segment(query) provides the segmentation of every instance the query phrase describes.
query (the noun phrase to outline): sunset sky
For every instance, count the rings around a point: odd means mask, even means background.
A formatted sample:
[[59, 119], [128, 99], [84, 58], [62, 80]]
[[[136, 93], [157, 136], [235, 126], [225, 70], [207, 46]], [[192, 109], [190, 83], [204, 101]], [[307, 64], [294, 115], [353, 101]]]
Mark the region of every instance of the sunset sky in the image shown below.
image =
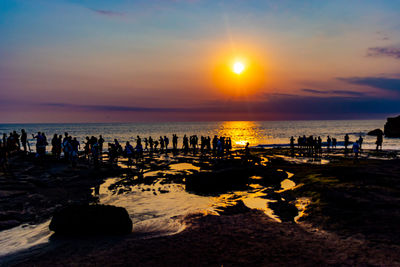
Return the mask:
[[[391, 0], [369, 1], [309, 1], [287, 0], [276, 1], [214, 0], [145, 0], [141, 1], [77, 0], [65, 1], [0, 0], [0, 123], [19, 122], [96, 122], [157, 121], [264, 120], [333, 119], [384, 118], [388, 115], [400, 114], [400, 1]], [[238, 60], [246, 67], [241, 75], [233, 72], [233, 64]]]

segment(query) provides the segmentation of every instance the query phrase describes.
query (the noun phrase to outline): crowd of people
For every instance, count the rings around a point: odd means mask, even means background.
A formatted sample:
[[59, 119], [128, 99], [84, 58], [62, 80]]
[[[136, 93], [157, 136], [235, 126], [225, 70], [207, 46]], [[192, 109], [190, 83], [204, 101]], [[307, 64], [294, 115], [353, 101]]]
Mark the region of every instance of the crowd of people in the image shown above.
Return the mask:
[[[311, 156], [320, 156], [322, 153], [322, 148], [324, 144], [329, 153], [332, 149], [337, 149], [337, 139], [329, 136], [328, 135], [325, 143], [323, 143], [321, 136], [315, 137], [311, 135], [307, 137], [305, 135], [297, 137], [297, 146], [301, 154]], [[351, 144], [348, 133], [344, 137], [343, 145], [345, 154], [349, 153], [350, 148], [350, 144], [355, 157], [358, 158], [360, 152], [361, 152], [364, 139], [360, 134], [358, 139]], [[376, 150], [382, 150], [383, 138], [383, 134], [378, 134], [376, 142]], [[295, 138], [292, 136], [290, 139], [290, 147], [292, 155], [294, 155], [295, 143]]]
[[[117, 139], [112, 142], [108, 143], [108, 149], [107, 153], [109, 162], [113, 162], [120, 156], [127, 157], [131, 163], [133, 159], [138, 160], [142, 158], [145, 151], [151, 155], [154, 153], [177, 153], [180, 151], [186, 154], [190, 152], [194, 154], [198, 153], [205, 154], [210, 154], [217, 157], [221, 157], [231, 154], [232, 146], [232, 141], [230, 137], [219, 136], [215, 135], [214, 137], [193, 135], [189, 136], [185, 134], [182, 138], [182, 147], [178, 148], [178, 135], [172, 134], [172, 148], [169, 147], [170, 141], [167, 136], [161, 136], [157, 139], [150, 136], [143, 139], [139, 136], [135, 138], [133, 146], [128, 140], [123, 147]], [[55, 159], [68, 161], [74, 166], [76, 165], [80, 156], [86, 159], [91, 163], [97, 165], [103, 158], [103, 146], [105, 141], [103, 137], [87, 136], [83, 143], [83, 148], [81, 151], [81, 145], [77, 138], [70, 136], [66, 131], [63, 136], [55, 133], [50, 142], [51, 146], [51, 154]], [[327, 135], [326, 142], [323, 142], [321, 137], [307, 136], [303, 135], [298, 137], [297, 142], [293, 136], [290, 139], [290, 148], [293, 156], [296, 145], [300, 155], [315, 156], [320, 156], [322, 153], [322, 147], [325, 146], [328, 152], [337, 147], [338, 143], [337, 139]], [[7, 159], [9, 154], [15, 151], [32, 152], [28, 139], [27, 133], [23, 128], [20, 133], [13, 131], [8, 135], [4, 133], [0, 142], [0, 163], [3, 168], [7, 165]], [[36, 146], [35, 157], [42, 160], [46, 154], [46, 149], [49, 144], [45, 132], [39, 132], [31, 136], [36, 142]], [[351, 146], [348, 134], [345, 134], [343, 143], [345, 154], [351, 149], [357, 158], [361, 151], [364, 139], [361, 135]], [[382, 149], [383, 135], [378, 135], [376, 142], [376, 149]], [[246, 143], [245, 152], [249, 154], [249, 143]]]
[[[155, 139], [151, 136], [143, 138], [137, 136], [133, 144], [128, 140], [123, 147], [117, 139], [112, 142], [108, 143], [108, 150], [106, 154], [110, 162], [114, 162], [120, 156], [126, 157], [130, 162], [134, 159], [138, 160], [142, 158], [145, 151], [151, 155], [154, 153], [177, 153], [180, 151], [186, 154], [190, 152], [194, 154], [199, 153], [203, 155], [209, 153], [217, 157], [221, 157], [225, 155], [230, 155], [232, 148], [232, 141], [230, 137], [219, 136], [215, 135], [212, 139], [210, 136], [200, 136], [194, 135], [190, 136], [184, 135], [182, 139], [182, 147], [178, 148], [178, 135], [172, 134], [172, 147], [170, 147], [170, 139], [166, 136], [161, 136]], [[51, 145], [51, 156], [58, 160], [64, 160], [71, 163], [75, 167], [80, 156], [96, 166], [103, 158], [103, 146], [105, 141], [103, 137], [87, 136], [81, 145], [77, 138], [70, 135], [66, 132], [62, 135], [54, 134], [50, 141], [44, 132], [37, 132], [36, 134], [32, 134], [32, 138], [35, 142], [35, 156], [38, 160], [42, 160], [45, 156], [49, 145]], [[0, 139], [0, 159], [2, 165], [6, 165], [8, 156], [16, 151], [32, 152], [28, 139], [26, 131], [22, 129], [20, 134], [14, 131], [8, 135], [4, 133], [1, 141]], [[248, 151], [248, 143], [245, 150]]]

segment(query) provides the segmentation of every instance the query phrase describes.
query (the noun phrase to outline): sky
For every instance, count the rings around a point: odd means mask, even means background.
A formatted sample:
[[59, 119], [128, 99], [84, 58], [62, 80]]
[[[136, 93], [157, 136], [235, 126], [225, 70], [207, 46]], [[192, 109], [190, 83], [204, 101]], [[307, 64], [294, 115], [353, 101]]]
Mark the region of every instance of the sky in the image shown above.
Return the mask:
[[[376, 119], [400, 114], [400, 0], [311, 1], [283, 0], [279, 1], [245, 0], [56, 0], [0, 0], [0, 123], [55, 122], [203, 121], [236, 120]], [[239, 61], [245, 66], [243, 73], [237, 74], [232, 71], [233, 64]]]

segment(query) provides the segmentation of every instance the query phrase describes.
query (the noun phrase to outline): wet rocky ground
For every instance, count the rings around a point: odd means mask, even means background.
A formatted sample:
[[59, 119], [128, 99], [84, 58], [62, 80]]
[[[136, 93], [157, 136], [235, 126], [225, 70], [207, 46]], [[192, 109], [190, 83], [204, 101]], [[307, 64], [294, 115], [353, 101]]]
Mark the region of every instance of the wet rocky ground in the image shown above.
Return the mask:
[[[262, 210], [249, 209], [239, 197], [220, 209], [218, 215], [207, 214], [190, 215], [183, 219], [187, 227], [184, 231], [174, 235], [147, 239], [137, 239], [134, 234], [116, 238], [92, 238], [74, 239], [64, 242], [61, 249], [30, 258], [19, 264], [40, 266], [59, 265], [127, 265], [142, 266], [199, 265], [224, 266], [253, 264], [260, 265], [358, 265], [393, 266], [400, 265], [400, 232], [398, 228], [400, 221], [400, 163], [396, 151], [376, 152], [367, 150], [358, 161], [340, 150], [327, 154], [321, 159], [291, 156], [288, 149], [253, 149], [250, 157], [244, 157], [241, 153], [228, 159], [216, 159], [212, 157], [184, 156], [146, 158], [138, 167], [127, 170], [124, 166], [126, 162], [121, 161], [120, 165], [125, 170], [117, 174], [121, 177], [108, 186], [116, 194], [121, 194], [132, 189], [133, 185], [160, 183], [165, 184], [176, 183], [184, 185], [189, 192], [194, 194], [218, 196], [236, 190], [251, 190], [250, 185], [262, 185], [262, 197], [274, 200], [268, 204], [281, 223], [268, 217]], [[64, 174], [72, 172], [69, 167], [64, 167], [61, 179], [56, 183], [61, 166], [56, 175], [49, 166], [45, 171], [36, 166], [27, 177], [40, 176], [46, 183], [20, 189], [25, 194], [8, 196], [8, 201], [19, 199], [27, 200], [31, 194], [41, 195], [45, 201], [40, 204], [30, 201], [28, 207], [38, 207], [39, 212], [38, 218], [47, 217], [64, 200], [97, 201], [90, 187], [98, 188], [103, 179], [87, 167], [82, 166], [72, 176]], [[288, 172], [294, 175], [290, 178], [296, 185], [287, 190], [282, 187], [282, 181], [287, 178]], [[17, 190], [17, 178], [5, 181], [3, 185], [16, 184], [5, 191]], [[306, 199], [305, 211], [298, 208], [300, 199]], [[159, 188], [154, 194], [164, 194], [169, 189]], [[116, 175], [104, 166], [103, 173]], [[294, 222], [300, 211], [303, 215]], [[17, 173], [15, 177], [25, 174]], [[59, 241], [53, 240], [54, 245]], [[183, 168], [176, 168], [177, 164]]]
[[23, 223], [29, 223], [34, 224], [42, 222], [51, 217], [55, 209], [72, 202], [91, 202], [94, 200], [91, 194], [91, 187], [102, 183], [104, 178], [107, 177], [120, 174], [120, 169], [106, 165], [96, 168], [89, 166], [83, 160], [73, 169], [69, 163], [61, 161], [57, 161], [49, 157], [43, 163], [34, 158], [33, 154], [29, 155], [24, 155], [18, 152], [10, 158], [9, 170], [5, 173], [0, 173], [0, 230], [8, 229]]

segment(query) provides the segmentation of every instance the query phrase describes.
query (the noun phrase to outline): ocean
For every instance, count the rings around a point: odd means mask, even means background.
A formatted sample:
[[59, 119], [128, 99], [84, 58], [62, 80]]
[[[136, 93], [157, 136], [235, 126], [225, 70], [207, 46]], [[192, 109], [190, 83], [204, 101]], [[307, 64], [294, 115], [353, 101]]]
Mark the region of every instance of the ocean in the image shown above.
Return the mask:
[[[168, 136], [172, 143], [172, 134], [177, 134], [179, 143], [181, 145], [183, 135], [214, 136], [231, 136], [234, 148], [243, 147], [249, 141], [250, 146], [265, 145], [268, 147], [274, 146], [287, 145], [291, 136], [297, 137], [304, 135], [309, 135], [320, 136], [325, 143], [328, 135], [338, 140], [338, 142], [343, 141], [345, 134], [349, 134], [350, 141], [354, 141], [358, 139], [360, 135], [364, 138], [363, 148], [375, 148], [376, 137], [370, 136], [366, 136], [368, 132], [378, 128], [383, 129], [386, 120], [327, 120], [325, 121], [232, 121], [210, 122], [174, 122], [140, 123], [70, 123], [64, 124], [60, 123], [54, 124], [0, 124], [0, 134], [8, 133], [14, 130], [20, 131], [22, 129], [26, 130], [30, 139], [31, 148], [34, 150], [34, 141], [31, 134], [41, 131], [46, 133], [49, 143], [54, 133], [61, 134], [66, 132], [75, 137], [82, 143], [86, 136], [97, 136], [102, 134], [106, 142], [112, 142], [116, 137], [122, 144], [127, 141], [134, 141], [138, 135], [142, 138], [152, 136], [153, 139], [162, 136]], [[400, 138], [384, 138], [383, 149], [400, 149]]]

